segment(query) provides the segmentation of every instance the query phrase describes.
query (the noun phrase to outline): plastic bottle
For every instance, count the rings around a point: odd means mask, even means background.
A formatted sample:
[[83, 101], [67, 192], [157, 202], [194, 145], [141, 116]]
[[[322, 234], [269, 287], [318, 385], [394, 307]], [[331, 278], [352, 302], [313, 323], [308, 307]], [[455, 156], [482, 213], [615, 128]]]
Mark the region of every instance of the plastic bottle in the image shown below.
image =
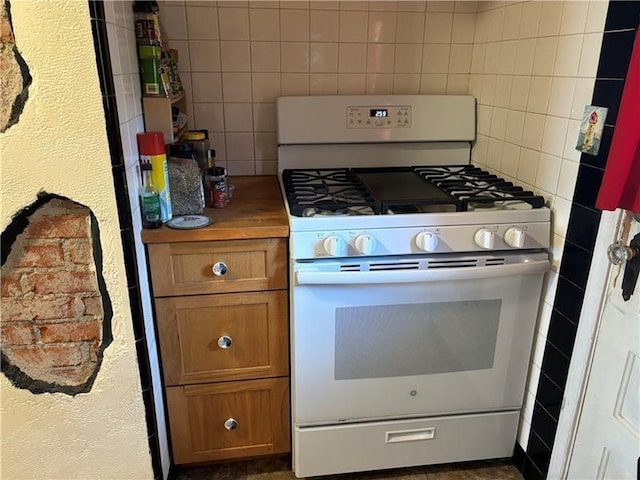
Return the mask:
[[160, 202], [159, 192], [153, 183], [152, 174], [152, 169], [151, 164], [141, 164], [143, 180], [139, 194], [142, 217], [142, 223], [144, 228], [158, 228], [162, 226]]
[[208, 168], [214, 166], [211, 163], [211, 152], [209, 148], [208, 130], [199, 130], [197, 131], [190, 131], [184, 134], [183, 141], [189, 143], [193, 146], [194, 154], [202, 172], [205, 174]]
[[148, 163], [151, 164], [153, 182], [159, 193], [161, 210], [161, 218], [164, 223], [172, 218], [172, 209], [166, 152], [164, 142], [164, 137], [162, 132], [137, 133], [137, 140], [140, 158], [142, 164]]

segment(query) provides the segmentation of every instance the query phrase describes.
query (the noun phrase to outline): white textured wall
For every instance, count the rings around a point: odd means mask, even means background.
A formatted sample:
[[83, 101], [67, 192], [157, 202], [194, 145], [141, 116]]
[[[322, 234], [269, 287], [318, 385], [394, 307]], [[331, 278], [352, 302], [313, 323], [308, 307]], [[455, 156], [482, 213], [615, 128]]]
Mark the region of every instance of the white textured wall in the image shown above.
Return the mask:
[[526, 449], [536, 393], [554, 299], [561, 258], [581, 154], [575, 148], [584, 107], [591, 102], [609, 1], [536, 1], [518, 2], [487, 1], [479, 3], [477, 16], [469, 85], [469, 93], [478, 99], [478, 136], [472, 155], [472, 162], [485, 167], [546, 198], [552, 210], [552, 271], [547, 275], [538, 322], [518, 440], [521, 446]]
[[166, 479], [170, 466], [170, 456], [163, 398], [163, 389], [159, 366], [158, 349], [156, 342], [155, 331], [145, 250], [141, 239], [142, 225], [139, 200], [137, 194], [140, 184], [139, 158], [136, 134], [144, 131], [139, 73], [134, 26], [133, 0], [114, 0], [104, 2], [105, 15], [118, 113], [122, 148], [123, 150], [138, 265], [139, 284], [144, 314], [145, 331], [153, 384], [153, 395], [156, 413], [157, 430], [163, 471]]
[[147, 439], [144, 406], [142, 401], [120, 236], [103, 111], [87, 2], [50, 1], [44, 2], [13, 1], [11, 8], [16, 43], [29, 67], [33, 78], [28, 101], [19, 123], [0, 136], [2, 229], [10, 223], [12, 215], [35, 200], [37, 193], [43, 190], [68, 197], [91, 208], [98, 220], [104, 257], [103, 273], [114, 310], [112, 325], [114, 341], [105, 351], [102, 365], [91, 392], [73, 397], [62, 394], [35, 394], [13, 387], [4, 376], [0, 376], [1, 457], [0, 478], [5, 479], [144, 479], [153, 477]]

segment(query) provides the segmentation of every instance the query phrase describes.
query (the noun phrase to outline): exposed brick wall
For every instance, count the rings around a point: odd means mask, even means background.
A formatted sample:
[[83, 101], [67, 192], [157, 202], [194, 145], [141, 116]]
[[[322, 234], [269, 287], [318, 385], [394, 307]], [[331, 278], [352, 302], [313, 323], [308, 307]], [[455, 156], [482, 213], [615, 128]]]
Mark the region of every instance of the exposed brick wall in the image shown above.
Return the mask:
[[94, 373], [97, 367], [103, 332], [104, 306], [98, 283], [98, 274], [94, 260], [90, 210], [69, 200], [54, 198], [42, 205], [28, 217], [28, 225], [15, 239], [1, 271], [0, 305], [2, 309], [1, 328], [1, 346], [3, 357], [23, 374], [36, 381], [66, 386], [83, 385]]

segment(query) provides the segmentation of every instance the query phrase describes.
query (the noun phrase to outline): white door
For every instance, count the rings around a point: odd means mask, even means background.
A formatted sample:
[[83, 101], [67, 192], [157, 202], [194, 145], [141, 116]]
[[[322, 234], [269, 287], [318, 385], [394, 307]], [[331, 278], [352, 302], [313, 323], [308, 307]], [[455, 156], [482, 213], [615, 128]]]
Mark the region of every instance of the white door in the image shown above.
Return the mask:
[[[634, 295], [626, 303], [622, 298], [621, 287], [623, 272], [616, 267], [611, 269], [600, 318], [600, 324], [596, 338], [594, 354], [568, 472], [568, 479], [636, 479], [640, 447], [640, 284], [636, 288]], [[632, 222], [627, 242], [640, 231], [640, 223]]]

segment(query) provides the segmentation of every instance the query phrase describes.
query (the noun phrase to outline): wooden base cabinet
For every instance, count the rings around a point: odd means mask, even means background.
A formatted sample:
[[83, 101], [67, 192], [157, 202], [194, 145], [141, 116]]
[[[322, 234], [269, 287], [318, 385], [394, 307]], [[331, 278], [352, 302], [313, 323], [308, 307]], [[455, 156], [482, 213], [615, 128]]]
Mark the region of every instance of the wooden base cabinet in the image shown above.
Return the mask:
[[156, 318], [174, 460], [176, 464], [196, 463], [290, 452], [288, 313], [286, 239], [282, 238], [227, 240], [149, 244], [148, 249], [156, 312]]
[[172, 437], [174, 460], [176, 464], [188, 463], [290, 452], [289, 407], [289, 385], [288, 378], [266, 379], [172, 387], [167, 388], [167, 400]]

